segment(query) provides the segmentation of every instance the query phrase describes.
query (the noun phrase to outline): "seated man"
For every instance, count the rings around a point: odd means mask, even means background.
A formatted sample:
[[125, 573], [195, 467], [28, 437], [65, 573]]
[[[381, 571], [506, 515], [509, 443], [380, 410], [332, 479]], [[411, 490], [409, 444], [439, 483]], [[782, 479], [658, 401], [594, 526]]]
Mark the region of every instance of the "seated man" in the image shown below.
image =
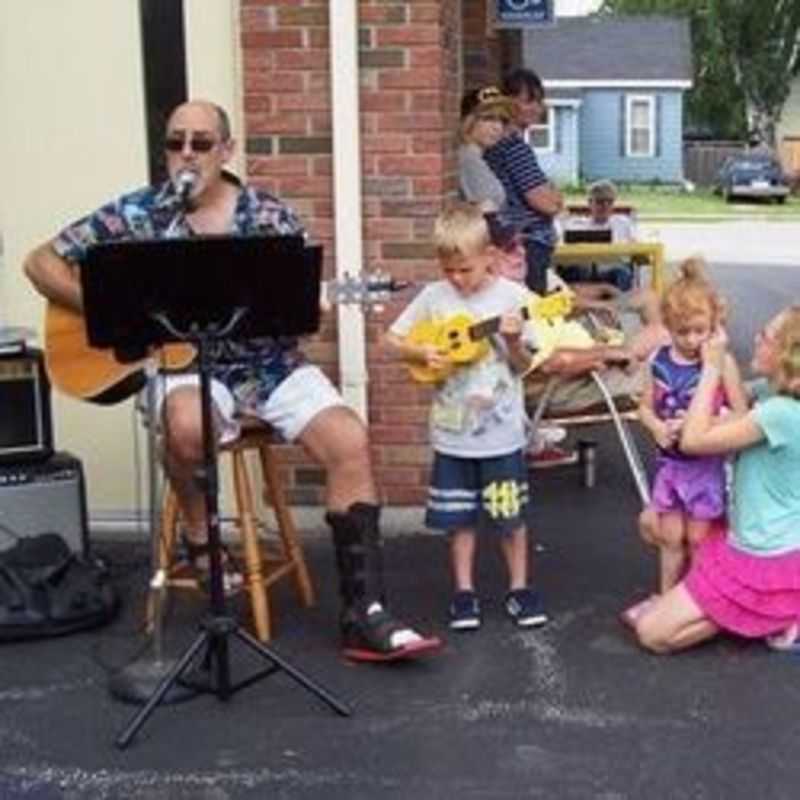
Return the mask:
[[[609, 231], [611, 242], [634, 242], [637, 237], [634, 222], [628, 214], [613, 213], [613, 209], [617, 196], [616, 188], [610, 180], [601, 180], [590, 185], [587, 200], [590, 215], [570, 215], [562, 223], [561, 237], [567, 231], [578, 230]], [[581, 265], [561, 267], [558, 271], [564, 279], [571, 283], [580, 281], [608, 283], [623, 291], [628, 291], [633, 285], [633, 266], [625, 263]]]
[[[356, 660], [374, 661], [413, 657], [440, 647], [439, 639], [423, 637], [391, 616], [386, 605], [377, 490], [373, 479], [366, 428], [319, 368], [306, 362], [296, 340], [283, 337], [224, 343], [224, 358], [214, 364], [212, 390], [217, 436], [225, 441], [238, 436], [241, 415], [256, 416], [275, 428], [288, 441], [297, 441], [327, 474], [327, 512], [339, 574], [341, 605], [340, 630], [345, 656]], [[25, 261], [24, 270], [36, 289], [50, 301], [80, 314], [84, 304], [78, 272], [90, 245], [113, 240], [160, 239], [200, 235], [273, 236], [304, 234], [300, 221], [289, 207], [267, 193], [245, 185], [225, 168], [235, 152], [228, 115], [222, 108], [204, 100], [180, 104], [168, 118], [164, 143], [169, 180], [125, 194], [62, 230], [56, 237], [35, 249]], [[164, 434], [164, 465], [182, 511], [184, 549], [201, 582], [209, 567], [206, 510], [198, 471], [203, 461], [199, 382], [196, 374], [169, 375], [160, 402]], [[224, 557], [230, 583], [237, 575], [231, 558]]]

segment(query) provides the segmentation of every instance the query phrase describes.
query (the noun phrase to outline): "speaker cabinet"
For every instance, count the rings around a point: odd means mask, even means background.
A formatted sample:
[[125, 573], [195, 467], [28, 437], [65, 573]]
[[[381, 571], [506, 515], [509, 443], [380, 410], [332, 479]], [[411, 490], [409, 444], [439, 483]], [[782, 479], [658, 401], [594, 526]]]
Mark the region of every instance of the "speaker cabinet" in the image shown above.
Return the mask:
[[74, 552], [84, 554], [88, 552], [88, 531], [85, 486], [81, 462], [67, 452], [60, 452], [45, 461], [0, 466], [0, 551], [13, 545], [16, 537], [28, 537], [47, 532], [59, 533]]
[[32, 460], [44, 460], [52, 455], [53, 449], [49, 383], [45, 372], [42, 351], [22, 345], [0, 350], [0, 464]]

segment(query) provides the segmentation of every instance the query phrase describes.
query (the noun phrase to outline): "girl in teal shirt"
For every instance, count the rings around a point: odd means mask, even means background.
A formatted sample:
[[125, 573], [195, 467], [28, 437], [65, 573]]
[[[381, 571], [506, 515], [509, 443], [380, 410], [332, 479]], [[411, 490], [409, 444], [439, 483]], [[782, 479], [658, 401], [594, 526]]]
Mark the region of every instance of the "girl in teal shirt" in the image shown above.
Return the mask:
[[700, 547], [685, 579], [650, 605], [636, 623], [636, 634], [642, 646], [660, 654], [691, 647], [724, 631], [751, 638], [765, 638], [770, 647], [800, 651], [800, 379], [800, 306], [793, 306], [774, 317], [756, 336], [753, 369], [765, 379], [757, 388], [755, 406], [745, 415], [714, 422], [712, 405], [725, 355], [725, 339], [718, 335], [704, 346], [702, 376], [682, 429], [681, 446], [684, 451], [700, 455], [735, 453], [734, 488], [727, 529], [708, 537]]

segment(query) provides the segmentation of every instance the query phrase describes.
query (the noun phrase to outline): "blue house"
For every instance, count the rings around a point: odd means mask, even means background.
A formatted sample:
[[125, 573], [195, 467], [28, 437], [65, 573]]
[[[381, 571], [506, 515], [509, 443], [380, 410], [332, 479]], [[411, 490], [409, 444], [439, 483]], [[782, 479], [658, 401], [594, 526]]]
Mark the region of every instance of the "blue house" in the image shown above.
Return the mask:
[[585, 17], [559, 18], [553, 26], [525, 30], [523, 37], [522, 63], [541, 75], [547, 94], [547, 119], [528, 130], [528, 137], [546, 174], [561, 184], [607, 178], [624, 183], [653, 182], [677, 183], [683, 180], [682, 141], [684, 92], [692, 86], [691, 42], [688, 20], [674, 17], [589, 15]]

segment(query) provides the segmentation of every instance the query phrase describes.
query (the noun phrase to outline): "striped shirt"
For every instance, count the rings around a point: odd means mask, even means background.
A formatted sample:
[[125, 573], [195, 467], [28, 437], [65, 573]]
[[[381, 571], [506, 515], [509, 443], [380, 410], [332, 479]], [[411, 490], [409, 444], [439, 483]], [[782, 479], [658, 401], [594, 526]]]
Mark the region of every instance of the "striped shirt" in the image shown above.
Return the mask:
[[530, 190], [548, 183], [548, 179], [539, 166], [534, 150], [526, 144], [521, 134], [515, 131], [510, 133], [484, 152], [484, 158], [504, 186], [507, 198], [506, 215], [511, 223], [529, 235], [531, 239], [547, 246], [554, 246], [556, 238], [552, 218], [537, 211], [528, 204], [524, 195]]

